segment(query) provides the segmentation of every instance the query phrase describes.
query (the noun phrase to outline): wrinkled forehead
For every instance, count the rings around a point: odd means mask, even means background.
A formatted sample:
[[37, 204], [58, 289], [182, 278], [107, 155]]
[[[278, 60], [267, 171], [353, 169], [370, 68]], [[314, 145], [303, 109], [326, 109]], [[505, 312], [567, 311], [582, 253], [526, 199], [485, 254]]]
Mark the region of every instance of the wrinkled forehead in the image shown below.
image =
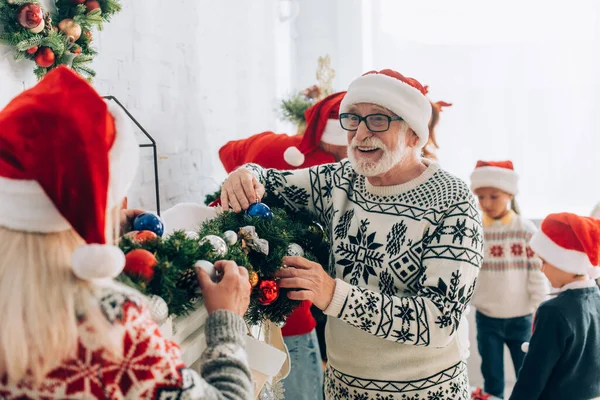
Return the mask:
[[362, 116], [376, 113], [380, 113], [392, 116], [397, 116], [393, 112], [386, 108], [376, 104], [372, 103], [356, 103], [358, 104], [353, 104], [348, 108], [348, 112], [355, 113]]

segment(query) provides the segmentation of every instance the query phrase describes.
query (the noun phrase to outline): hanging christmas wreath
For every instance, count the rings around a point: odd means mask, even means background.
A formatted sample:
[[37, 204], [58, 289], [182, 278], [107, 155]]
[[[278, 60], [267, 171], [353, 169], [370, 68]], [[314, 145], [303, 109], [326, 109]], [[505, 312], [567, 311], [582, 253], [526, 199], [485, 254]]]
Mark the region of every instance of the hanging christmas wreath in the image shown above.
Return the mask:
[[0, 42], [12, 46], [15, 52], [14, 58], [18, 61], [27, 60], [35, 61], [36, 66], [33, 73], [40, 79], [49, 71], [60, 65], [67, 65], [90, 81], [95, 75], [95, 71], [89, 65], [97, 53], [91, 46], [93, 38], [92, 27], [102, 31], [104, 22], [110, 21], [111, 17], [122, 9], [118, 0], [55, 0], [55, 9], [52, 14], [44, 10], [38, 0], [0, 0], [0, 25], [2, 29], [0, 36]]
[[251, 284], [253, 288], [250, 306], [246, 316], [248, 323], [254, 325], [266, 320], [281, 324], [299, 303], [288, 298], [285, 289], [280, 289], [274, 275], [282, 266], [282, 258], [287, 255], [300, 255], [327, 266], [329, 254], [328, 242], [325, 232], [308, 214], [294, 213], [293, 219], [284, 208], [278, 206], [277, 200], [273, 198], [270, 207], [263, 203], [254, 204], [245, 214], [226, 212], [203, 224], [198, 231], [190, 232], [179, 231], [163, 239], [161, 219], [151, 214], [144, 214], [135, 219], [133, 236], [124, 236], [120, 245], [126, 256], [126, 267], [119, 280], [147, 295], [163, 299], [170, 314], [183, 316], [193, 309], [196, 301], [201, 297], [196, 276], [195, 267], [202, 267], [217, 280], [218, 276], [214, 273], [213, 262], [223, 259], [232, 260], [248, 269]]

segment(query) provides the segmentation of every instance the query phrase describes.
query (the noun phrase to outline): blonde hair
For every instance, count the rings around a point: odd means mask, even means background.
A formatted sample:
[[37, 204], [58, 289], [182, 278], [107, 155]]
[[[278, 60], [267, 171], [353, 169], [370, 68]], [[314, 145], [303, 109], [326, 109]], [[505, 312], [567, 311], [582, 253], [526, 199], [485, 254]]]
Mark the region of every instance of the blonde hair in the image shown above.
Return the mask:
[[[10, 230], [0, 226], [0, 314], [3, 320], [0, 332], [0, 376], [6, 375], [10, 385], [30, 379], [39, 384], [49, 372], [66, 360], [75, 357], [79, 338], [78, 317], [100, 318], [99, 308], [92, 310], [90, 299], [94, 288], [91, 283], [77, 278], [71, 269], [71, 256], [75, 248], [85, 243], [73, 229], [57, 233], [33, 233]], [[116, 237], [118, 209], [107, 214], [107, 243], [111, 243]], [[104, 336], [107, 324], [99, 323], [97, 333]]]

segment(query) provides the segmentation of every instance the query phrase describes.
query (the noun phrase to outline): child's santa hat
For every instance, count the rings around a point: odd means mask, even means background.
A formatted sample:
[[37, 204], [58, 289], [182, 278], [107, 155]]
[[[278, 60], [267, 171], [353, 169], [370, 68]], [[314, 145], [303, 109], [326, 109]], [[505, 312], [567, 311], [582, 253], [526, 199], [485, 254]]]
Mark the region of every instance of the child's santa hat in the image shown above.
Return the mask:
[[305, 156], [313, 151], [319, 146], [320, 142], [341, 146], [347, 146], [347, 133], [341, 127], [339, 120], [339, 112], [340, 104], [346, 92], [340, 92], [327, 96], [305, 111], [306, 129], [299, 147], [292, 146], [286, 149], [283, 156], [285, 161], [291, 166], [298, 167], [305, 163]]
[[549, 263], [564, 271], [575, 274], [588, 275], [593, 279], [600, 277], [599, 261], [600, 257], [600, 220], [589, 217], [582, 217], [567, 213], [549, 215], [543, 222], [540, 230], [532, 237], [530, 245], [534, 252]]
[[427, 144], [429, 136], [429, 124], [432, 112], [432, 106], [426, 95], [428, 90], [415, 79], [406, 77], [395, 71], [386, 69], [381, 71], [371, 71], [354, 80], [350, 85], [347, 94], [342, 102], [340, 109], [341, 113], [348, 112], [352, 105], [360, 103], [369, 103], [378, 105], [387, 109], [402, 118], [419, 137], [418, 147], [422, 148]]
[[119, 205], [135, 175], [139, 159], [139, 148], [124, 112], [117, 106], [108, 105], [86, 81], [65, 67], [60, 67], [48, 73], [40, 83], [16, 97], [0, 113], [0, 226], [19, 231], [42, 233], [60, 232], [73, 228], [87, 244], [74, 251], [72, 262], [74, 272], [79, 278], [87, 280], [116, 277], [125, 265], [124, 255], [118, 247], [106, 243], [105, 237], [107, 210]]
[[471, 175], [471, 189], [474, 191], [480, 188], [489, 187], [496, 188], [515, 196], [518, 192], [518, 176], [511, 161], [478, 161], [475, 169]]

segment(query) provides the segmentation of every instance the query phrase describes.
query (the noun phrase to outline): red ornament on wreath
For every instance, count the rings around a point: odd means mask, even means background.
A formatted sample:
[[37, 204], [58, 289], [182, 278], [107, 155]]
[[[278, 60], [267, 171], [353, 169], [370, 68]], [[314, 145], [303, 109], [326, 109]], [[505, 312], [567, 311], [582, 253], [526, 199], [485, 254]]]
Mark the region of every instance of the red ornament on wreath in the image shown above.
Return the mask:
[[279, 296], [279, 287], [277, 283], [273, 280], [264, 280], [260, 282], [258, 289], [259, 289], [259, 295], [258, 302], [263, 305], [269, 305], [273, 303]]
[[158, 236], [155, 232], [144, 230], [146, 231], [140, 231], [135, 234], [134, 239], [136, 242], [142, 244], [148, 241], [154, 240], [158, 240]]
[[29, 29], [33, 29], [39, 26], [43, 21], [43, 13], [40, 4], [32, 3], [26, 3], [19, 8], [17, 12], [17, 20], [19, 24], [25, 28]]
[[55, 55], [53, 51], [48, 47], [40, 47], [35, 56], [35, 60], [36, 64], [43, 68], [47, 68], [53, 65], [55, 61]]
[[126, 263], [123, 271], [130, 276], [142, 278], [146, 283], [150, 282], [154, 276], [154, 269], [158, 263], [157, 259], [150, 251], [143, 249], [133, 249], [125, 255]]
[[88, 1], [85, 3], [88, 14], [89, 13], [95, 10], [100, 10], [101, 12], [101, 7], [98, 1], [92, 0], [93, 1]]
[[35, 53], [37, 52], [39, 47], [37, 46], [33, 46], [35, 47], [32, 47], [26, 50], [26, 52], [31, 55], [37, 54]]

